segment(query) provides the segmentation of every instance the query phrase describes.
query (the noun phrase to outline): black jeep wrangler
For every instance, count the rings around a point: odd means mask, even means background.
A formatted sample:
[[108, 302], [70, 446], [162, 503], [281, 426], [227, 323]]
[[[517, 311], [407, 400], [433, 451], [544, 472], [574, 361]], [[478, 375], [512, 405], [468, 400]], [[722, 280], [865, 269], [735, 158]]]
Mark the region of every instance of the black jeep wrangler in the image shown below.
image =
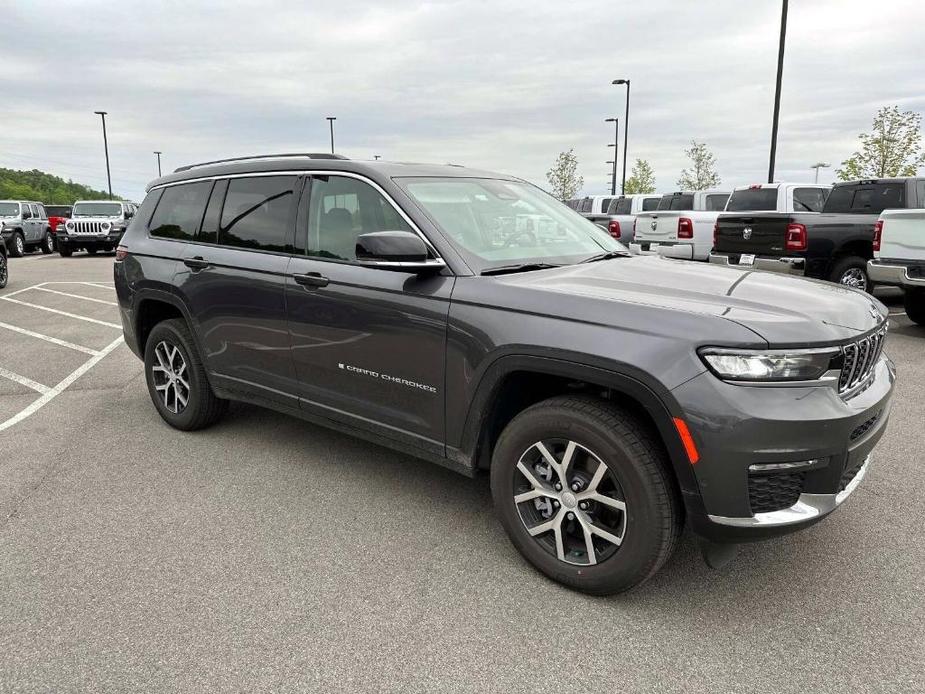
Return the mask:
[[709, 547], [779, 535], [811, 525], [836, 508], [861, 483], [888, 420], [895, 371], [883, 352], [888, 313], [877, 300], [854, 289], [793, 277], [651, 257], [632, 257], [610, 235], [534, 186], [513, 177], [453, 166], [351, 161], [329, 155], [274, 155], [185, 167], [154, 181], [116, 253], [115, 278], [126, 342], [144, 362], [149, 392], [158, 413], [175, 428], [193, 431], [217, 421], [230, 399], [253, 402], [426, 458], [470, 476], [487, 470], [498, 515], [516, 548], [540, 571], [569, 586], [598, 595], [628, 589], [652, 576], [667, 561], [686, 521]]

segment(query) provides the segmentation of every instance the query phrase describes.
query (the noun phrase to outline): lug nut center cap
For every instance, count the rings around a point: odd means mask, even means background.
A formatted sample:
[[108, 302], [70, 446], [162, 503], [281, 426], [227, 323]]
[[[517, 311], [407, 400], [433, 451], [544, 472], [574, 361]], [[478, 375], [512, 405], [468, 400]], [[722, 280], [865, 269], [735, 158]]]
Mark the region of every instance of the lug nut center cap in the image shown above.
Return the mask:
[[575, 496], [572, 492], [564, 492], [561, 496], [561, 501], [564, 507], [568, 509], [573, 509], [577, 507], [577, 500]]

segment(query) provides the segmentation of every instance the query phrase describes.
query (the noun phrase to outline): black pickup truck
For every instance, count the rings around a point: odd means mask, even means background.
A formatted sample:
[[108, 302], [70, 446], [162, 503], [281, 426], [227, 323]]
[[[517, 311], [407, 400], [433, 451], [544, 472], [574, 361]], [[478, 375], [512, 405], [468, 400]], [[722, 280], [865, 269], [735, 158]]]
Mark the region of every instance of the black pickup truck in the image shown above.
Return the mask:
[[710, 256], [710, 263], [794, 274], [836, 282], [868, 291], [872, 288], [867, 273], [867, 261], [873, 258], [873, 240], [878, 216], [884, 209], [925, 207], [925, 200], [916, 190], [917, 178], [893, 178], [839, 183], [834, 186], [821, 213], [756, 213], [722, 214], [714, 227], [714, 246]]

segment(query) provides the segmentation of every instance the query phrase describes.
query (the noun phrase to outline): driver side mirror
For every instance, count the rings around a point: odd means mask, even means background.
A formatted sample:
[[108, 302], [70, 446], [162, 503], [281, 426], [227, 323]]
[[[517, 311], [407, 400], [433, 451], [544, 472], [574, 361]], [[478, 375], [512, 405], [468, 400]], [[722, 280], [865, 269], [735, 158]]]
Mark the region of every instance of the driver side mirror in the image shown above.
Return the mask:
[[362, 264], [383, 269], [416, 273], [441, 270], [446, 265], [442, 259], [429, 259], [427, 246], [418, 235], [407, 231], [382, 231], [363, 234], [357, 237], [355, 251], [357, 260]]

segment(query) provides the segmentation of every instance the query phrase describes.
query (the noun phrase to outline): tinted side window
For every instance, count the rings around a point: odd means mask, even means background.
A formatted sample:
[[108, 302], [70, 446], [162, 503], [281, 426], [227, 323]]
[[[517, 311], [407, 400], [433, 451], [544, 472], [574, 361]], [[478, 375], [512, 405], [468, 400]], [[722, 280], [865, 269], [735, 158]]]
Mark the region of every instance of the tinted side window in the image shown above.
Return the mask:
[[163, 189], [156, 189], [147, 194], [132, 221], [132, 225], [139, 224], [146, 226], [151, 217], [163, 192]]
[[584, 198], [580, 204], [579, 211], [583, 213], [590, 212], [591, 208], [592, 202], [590, 198]]
[[825, 212], [845, 213], [878, 214], [884, 210], [905, 207], [904, 201], [905, 183], [892, 183], [854, 184], [836, 186], [829, 195], [824, 208]]
[[706, 196], [706, 209], [709, 211], [723, 211], [730, 196], [726, 194], [716, 194]]
[[311, 184], [308, 230], [308, 254], [317, 257], [346, 260], [356, 260], [355, 250], [357, 237], [362, 234], [380, 231], [413, 231], [388, 200], [371, 186], [360, 180], [338, 176], [314, 177]]
[[203, 243], [217, 243], [221, 211], [228, 185], [228, 180], [218, 180], [214, 186], [203, 218], [203, 222], [197, 240]]
[[601, 202], [600, 210], [605, 214], [609, 208], [610, 204], [614, 198], [604, 198]]
[[219, 243], [228, 246], [282, 252], [287, 251], [287, 242], [294, 212], [294, 194], [295, 176], [270, 176], [266, 177], [240, 178], [230, 180], [222, 213]]
[[825, 202], [825, 192], [823, 189], [811, 188], [796, 188], [793, 192], [793, 197], [794, 211], [802, 211], [821, 212]]
[[212, 182], [202, 182], [172, 186], [165, 189], [155, 211], [149, 229], [150, 236], [183, 240], [191, 240], [195, 235], [200, 225], [211, 183]]
[[656, 210], [658, 207], [660, 198], [647, 198], [643, 200], [642, 209], [643, 211], [647, 211]]

